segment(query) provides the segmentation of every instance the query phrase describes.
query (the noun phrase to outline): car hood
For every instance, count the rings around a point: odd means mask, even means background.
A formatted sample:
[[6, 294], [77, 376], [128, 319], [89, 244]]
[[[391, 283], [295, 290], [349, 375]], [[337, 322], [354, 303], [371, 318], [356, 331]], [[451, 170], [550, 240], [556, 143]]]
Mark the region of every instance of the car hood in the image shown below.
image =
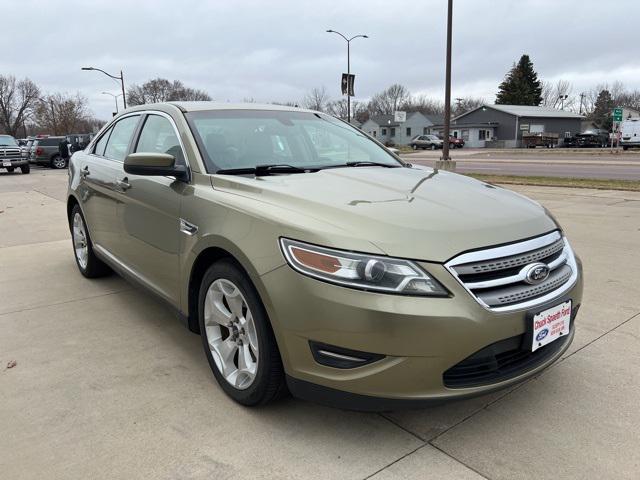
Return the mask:
[[[293, 218], [309, 218], [320, 225], [316, 230], [352, 240], [342, 247], [373, 252], [371, 245], [387, 255], [426, 261], [444, 262], [463, 251], [521, 240], [545, 233], [558, 228], [542, 206], [516, 193], [461, 175], [421, 167], [403, 168], [358, 167], [327, 169], [313, 173], [256, 177], [257, 178], [220, 175], [212, 176], [212, 184], [215, 189], [253, 198], [262, 204], [261, 210], [267, 211], [270, 205], [292, 212], [292, 228], [296, 223]], [[304, 231], [298, 231], [298, 240], [315, 241], [314, 234], [305, 235]], [[340, 246], [340, 241], [330, 241], [328, 246]], [[279, 221], [287, 223], [286, 213]]]

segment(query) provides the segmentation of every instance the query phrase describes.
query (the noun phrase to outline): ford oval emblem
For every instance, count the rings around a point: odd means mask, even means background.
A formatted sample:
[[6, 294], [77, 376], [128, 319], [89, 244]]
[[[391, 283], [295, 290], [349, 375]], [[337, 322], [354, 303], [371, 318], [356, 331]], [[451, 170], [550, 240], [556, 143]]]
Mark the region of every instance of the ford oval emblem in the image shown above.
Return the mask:
[[526, 282], [533, 285], [541, 283], [549, 277], [550, 271], [549, 267], [546, 264], [539, 262], [527, 265], [523, 270], [525, 283]]
[[541, 341], [546, 337], [549, 332], [550, 331], [546, 328], [545, 328], [539, 332], [536, 336], [536, 341], [540, 342]]

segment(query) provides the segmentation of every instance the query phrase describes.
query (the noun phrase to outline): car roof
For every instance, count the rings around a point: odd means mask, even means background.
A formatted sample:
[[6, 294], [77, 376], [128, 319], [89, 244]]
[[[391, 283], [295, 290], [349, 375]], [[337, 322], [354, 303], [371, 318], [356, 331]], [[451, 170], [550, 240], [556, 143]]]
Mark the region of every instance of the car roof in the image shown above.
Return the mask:
[[217, 110], [247, 110], [280, 111], [302, 112], [315, 113], [323, 113], [307, 109], [296, 107], [271, 104], [247, 103], [230, 103], [210, 101], [183, 101], [178, 102], [168, 102], [140, 105], [126, 109], [126, 112], [131, 112], [139, 110], [158, 109], [163, 110], [168, 107], [172, 106], [177, 108], [184, 112], [206, 111]]

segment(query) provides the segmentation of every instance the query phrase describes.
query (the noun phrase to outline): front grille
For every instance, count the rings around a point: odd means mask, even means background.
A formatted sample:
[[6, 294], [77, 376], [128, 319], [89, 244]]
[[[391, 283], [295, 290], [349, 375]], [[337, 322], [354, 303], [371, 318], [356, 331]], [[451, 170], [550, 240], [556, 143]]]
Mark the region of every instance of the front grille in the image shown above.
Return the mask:
[[17, 148], [13, 149], [6, 149], [0, 150], [0, 161], [3, 160], [12, 160], [21, 159], [21, 150]]
[[[567, 241], [557, 231], [546, 235], [529, 240], [512, 244], [463, 254], [456, 257], [447, 263], [446, 267], [481, 305], [491, 310], [502, 311], [524, 308], [543, 302], [566, 291], [574, 283], [577, 276], [577, 268], [574, 255]], [[539, 283], [527, 278], [527, 270], [534, 264], [542, 264], [548, 266], [549, 275]]]
[[[521, 335], [502, 340], [486, 347], [445, 371], [443, 375], [443, 383], [448, 388], [468, 388], [492, 384], [504, 381], [536, 368], [553, 356], [563, 348], [571, 337], [571, 333], [567, 336], [558, 339], [532, 352], [527, 344], [525, 335]], [[573, 320], [578, 311], [579, 305], [572, 310], [571, 332], [573, 329]]]

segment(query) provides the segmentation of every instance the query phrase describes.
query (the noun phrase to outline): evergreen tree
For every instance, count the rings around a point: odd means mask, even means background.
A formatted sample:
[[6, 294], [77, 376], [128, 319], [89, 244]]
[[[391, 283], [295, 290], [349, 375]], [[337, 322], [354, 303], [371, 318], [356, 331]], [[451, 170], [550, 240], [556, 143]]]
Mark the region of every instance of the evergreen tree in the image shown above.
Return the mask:
[[499, 87], [499, 91], [496, 98], [496, 104], [525, 105], [538, 106], [542, 101], [542, 85], [533, 67], [533, 64], [528, 55], [523, 54], [518, 63], [514, 64]]
[[609, 131], [611, 130], [613, 121], [612, 116], [612, 111], [615, 105], [614, 101], [611, 94], [607, 89], [603, 89], [599, 93], [596, 100], [593, 111], [591, 115], [591, 120], [600, 128]]

